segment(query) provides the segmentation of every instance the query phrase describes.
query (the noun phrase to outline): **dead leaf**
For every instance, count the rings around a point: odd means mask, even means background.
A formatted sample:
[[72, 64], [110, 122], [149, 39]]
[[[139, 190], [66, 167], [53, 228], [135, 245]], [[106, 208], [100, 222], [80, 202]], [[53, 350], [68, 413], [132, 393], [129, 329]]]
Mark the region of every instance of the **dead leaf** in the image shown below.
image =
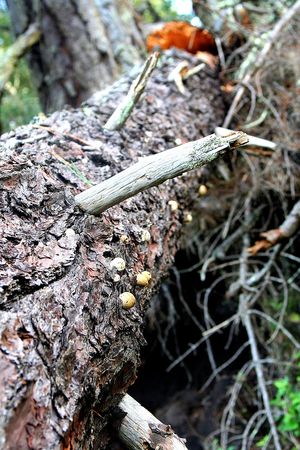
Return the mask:
[[249, 13], [249, 11], [241, 4], [236, 6], [234, 11], [237, 21], [244, 27], [248, 29], [252, 29], [253, 28], [251, 19]]
[[266, 240], [259, 240], [261, 241], [256, 241], [255, 244], [251, 247], [247, 248], [248, 253], [253, 256], [254, 256], [259, 252], [263, 250], [266, 250], [272, 246], [272, 244]]
[[282, 230], [280, 228], [276, 229], [269, 230], [260, 234], [260, 236], [264, 238], [264, 239], [255, 242], [255, 244], [247, 249], [248, 253], [252, 255], [253, 256], [257, 254], [259, 252], [263, 250], [266, 250], [275, 245], [284, 237]]
[[247, 149], [243, 151], [246, 151], [246, 153], [260, 157], [272, 157], [274, 153], [270, 150], [264, 150], [260, 148], [251, 147], [247, 147]]

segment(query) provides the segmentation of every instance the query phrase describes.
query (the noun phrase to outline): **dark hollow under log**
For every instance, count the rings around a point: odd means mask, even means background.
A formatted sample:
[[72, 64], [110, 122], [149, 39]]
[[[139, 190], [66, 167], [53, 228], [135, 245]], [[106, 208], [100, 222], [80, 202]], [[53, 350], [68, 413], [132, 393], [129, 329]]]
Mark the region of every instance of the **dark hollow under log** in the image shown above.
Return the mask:
[[[185, 54], [170, 53], [156, 70], [147, 87], [146, 92], [123, 130], [115, 132], [103, 131], [102, 126], [128, 88], [131, 77], [124, 78], [107, 91], [95, 95], [79, 109], [55, 113], [42, 123], [28, 125], [2, 136], [0, 170], [0, 374], [0, 447], [6, 449], [72, 449], [103, 448], [107, 442], [105, 428], [111, 412], [136, 377], [141, 347], [145, 344], [142, 331], [144, 314], [153, 294], [167, 273], [179, 244], [185, 214], [190, 207], [197, 185], [197, 173], [188, 174], [153, 188], [109, 209], [98, 217], [86, 215], [74, 205], [73, 197], [92, 183], [97, 183], [126, 168], [140, 157], [167, 149], [181, 142], [190, 141], [211, 133], [224, 117], [224, 109], [217, 75], [207, 68], [186, 81], [187, 96], [181, 95], [173, 82], [168, 81], [169, 72], [184, 58], [196, 65], [197, 61]], [[136, 306], [128, 310], [122, 309], [119, 295], [125, 291], [133, 292], [137, 300]], [[152, 281], [149, 287], [136, 287], [135, 278], [137, 273], [144, 270], [151, 271]], [[118, 256], [126, 261], [126, 269], [119, 273], [110, 263]], [[178, 201], [179, 208], [172, 212], [168, 200]]]

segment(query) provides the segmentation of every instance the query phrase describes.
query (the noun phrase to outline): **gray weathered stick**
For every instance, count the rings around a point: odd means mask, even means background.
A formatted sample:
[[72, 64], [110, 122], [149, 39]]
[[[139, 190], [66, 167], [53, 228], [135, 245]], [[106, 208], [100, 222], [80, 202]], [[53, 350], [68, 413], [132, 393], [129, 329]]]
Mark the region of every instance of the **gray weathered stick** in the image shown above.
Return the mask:
[[283, 236], [288, 238], [294, 235], [299, 228], [300, 226], [300, 201], [298, 201], [294, 206], [284, 221], [279, 227], [282, 232]]
[[133, 82], [131, 85], [128, 93], [124, 99], [118, 106], [104, 126], [104, 128], [111, 131], [121, 129], [130, 115], [134, 107], [138, 101], [145, 88], [147, 82], [153, 71], [156, 66], [159, 56], [159, 52], [154, 52], [146, 61], [139, 75]]
[[198, 168], [214, 160], [229, 150], [247, 143], [248, 139], [246, 134], [242, 132], [234, 132], [225, 137], [219, 137], [214, 134], [198, 140], [165, 151], [158, 154], [145, 157], [140, 159], [139, 162], [120, 173], [89, 189], [75, 196], [76, 203], [86, 212], [96, 215], [132, 196], [149, 188], [160, 184], [167, 180], [183, 174], [185, 172]]
[[127, 414], [122, 421], [119, 431], [119, 436], [123, 443], [131, 450], [143, 450], [148, 448], [170, 450], [188, 450], [183, 440], [177, 436], [169, 425], [165, 425], [161, 422], [147, 410], [143, 407], [135, 400], [130, 396], [126, 394], [123, 398], [119, 405], [120, 409]]

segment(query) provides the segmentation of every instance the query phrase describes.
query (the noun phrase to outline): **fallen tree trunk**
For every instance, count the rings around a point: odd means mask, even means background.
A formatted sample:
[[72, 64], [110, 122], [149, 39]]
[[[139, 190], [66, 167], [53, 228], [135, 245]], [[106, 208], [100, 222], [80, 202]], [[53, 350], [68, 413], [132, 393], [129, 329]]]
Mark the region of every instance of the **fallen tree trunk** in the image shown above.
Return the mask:
[[[74, 202], [74, 196], [91, 185], [101, 182], [137, 161], [139, 157], [157, 153], [178, 143], [190, 141], [211, 133], [225, 116], [217, 78], [208, 68], [186, 81], [188, 96], [177, 93], [175, 84], [168, 82], [168, 75], [183, 57], [170, 53], [149, 82], [146, 93], [128, 121], [125, 129], [113, 132], [105, 131], [102, 127], [128, 88], [131, 77], [125, 78], [106, 91], [94, 96], [80, 109], [55, 113], [41, 124], [22, 127], [1, 137], [0, 244], [0, 305], [1, 309], [0, 326], [0, 400], [1, 404], [0, 443], [4, 449], [102, 448], [106, 443], [106, 426], [111, 412], [136, 377], [141, 346], [145, 345], [142, 330], [144, 312], [161, 279], [165, 276], [178, 247], [182, 224], [198, 186], [197, 173], [187, 174], [144, 192], [109, 209], [97, 217], [83, 213]], [[125, 292], [131, 292], [137, 300], [136, 307], [123, 310], [119, 295]], [[146, 287], [136, 286], [136, 275], [145, 269], [151, 273], [153, 281]], [[178, 202], [179, 207], [175, 210], [168, 205], [170, 200]], [[120, 257], [125, 264], [123, 268], [114, 263]], [[196, 65], [196, 61], [184, 54], [184, 58]]]

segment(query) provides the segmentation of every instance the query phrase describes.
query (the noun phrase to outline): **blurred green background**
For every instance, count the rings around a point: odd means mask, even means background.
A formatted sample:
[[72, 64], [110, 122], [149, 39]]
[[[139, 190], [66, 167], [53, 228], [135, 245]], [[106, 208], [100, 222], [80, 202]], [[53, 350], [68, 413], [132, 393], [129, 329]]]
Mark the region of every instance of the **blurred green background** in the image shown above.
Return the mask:
[[[41, 110], [37, 93], [32, 80], [31, 74], [25, 59], [24, 57], [19, 63], [11, 78], [7, 84], [5, 90], [0, 106], [0, 130], [3, 132], [13, 129], [19, 125], [29, 122], [33, 116], [37, 115]], [[3, 5], [0, 4], [2, 7], [0, 11], [0, 68], [1, 66], [1, 59], [6, 49], [10, 46], [13, 41], [13, 38], [10, 29], [10, 22], [8, 14]]]

